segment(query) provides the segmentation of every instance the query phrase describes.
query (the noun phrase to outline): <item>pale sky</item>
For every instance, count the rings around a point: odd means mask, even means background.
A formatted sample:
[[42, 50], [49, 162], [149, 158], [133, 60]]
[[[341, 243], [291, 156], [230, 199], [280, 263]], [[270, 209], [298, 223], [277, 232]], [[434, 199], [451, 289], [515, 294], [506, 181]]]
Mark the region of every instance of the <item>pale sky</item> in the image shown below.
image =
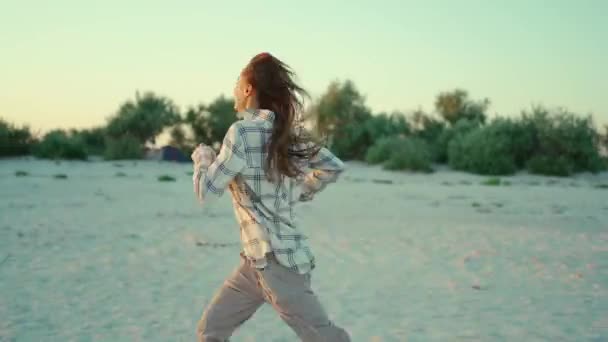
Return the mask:
[[566, 107], [578, 113], [592, 113], [597, 123], [608, 122], [608, 0], [531, 0], [359, 1], [317, 0], [299, 1], [166, 1], [6, 0], [0, 2], [0, 116], [17, 124], [26, 123], [39, 130], [99, 125], [137, 91], [152, 91], [169, 97], [182, 108], [202, 102], [208, 103], [220, 94], [230, 95], [239, 71], [254, 54], [264, 51], [271, 52], [292, 66], [299, 75], [302, 85], [314, 95], [320, 95], [332, 80], [352, 79], [375, 112], [397, 110], [410, 111], [419, 107], [432, 111], [434, 98], [439, 92], [459, 87], [469, 91], [473, 98], [491, 98], [491, 114], [513, 115], [534, 104]]

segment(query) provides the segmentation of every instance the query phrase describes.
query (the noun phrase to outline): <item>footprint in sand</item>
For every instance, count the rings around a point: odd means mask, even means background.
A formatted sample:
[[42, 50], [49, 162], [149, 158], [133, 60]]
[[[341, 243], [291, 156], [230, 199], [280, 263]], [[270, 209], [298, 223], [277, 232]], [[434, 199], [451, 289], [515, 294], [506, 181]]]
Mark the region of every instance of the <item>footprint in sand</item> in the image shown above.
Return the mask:
[[211, 242], [198, 240], [195, 244], [200, 247], [220, 248], [223, 248], [234, 245], [237, 245], [237, 243], [213, 243]]
[[448, 199], [455, 200], [469, 199], [468, 198], [470, 197], [463, 195], [452, 195], [448, 196]]
[[552, 205], [551, 209], [554, 214], [562, 214], [566, 212], [567, 208], [566, 206], [559, 205], [553, 204], [555, 205]]
[[473, 279], [471, 284], [471, 288], [478, 290], [484, 290], [488, 289], [488, 285], [478, 277], [481, 274], [489, 274], [493, 271], [488, 269], [488, 261], [486, 257], [482, 258], [482, 253], [478, 250], [473, 250], [462, 259], [462, 267], [473, 275]]

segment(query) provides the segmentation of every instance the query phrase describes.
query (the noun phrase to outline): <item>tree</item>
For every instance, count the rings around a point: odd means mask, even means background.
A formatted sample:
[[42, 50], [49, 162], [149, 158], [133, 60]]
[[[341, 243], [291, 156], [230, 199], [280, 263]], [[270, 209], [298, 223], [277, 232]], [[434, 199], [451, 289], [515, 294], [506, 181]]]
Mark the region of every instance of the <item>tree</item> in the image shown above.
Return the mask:
[[608, 124], [605, 124], [604, 127], [604, 133], [601, 137], [601, 140], [603, 145], [606, 152], [608, 152]]
[[212, 144], [221, 144], [226, 133], [232, 124], [238, 119], [234, 107], [235, 104], [233, 99], [228, 99], [222, 95], [221, 95], [206, 107], [209, 114], [207, 119], [208, 123], [209, 134]]
[[126, 136], [132, 137], [138, 141], [143, 145], [147, 142], [154, 142], [156, 136], [162, 132], [164, 128], [172, 125], [180, 120], [178, 109], [171, 100], [165, 97], [158, 96], [151, 92], [148, 92], [141, 96], [137, 93], [134, 102], [130, 100], [121, 105], [116, 115], [110, 118], [107, 127], [107, 132], [110, 137], [115, 138]]
[[421, 109], [418, 109], [412, 113], [411, 117], [411, 121], [414, 135], [423, 139], [431, 144], [435, 143], [438, 138], [442, 133], [444, 129], [445, 125], [442, 121], [428, 114]]
[[208, 113], [204, 104], [200, 104], [197, 106], [188, 108], [185, 117], [184, 122], [190, 126], [192, 130], [195, 142], [198, 143], [203, 143], [210, 146], [212, 140], [210, 134], [209, 123], [207, 119], [209, 113]]
[[435, 107], [437, 111], [445, 120], [451, 124], [453, 124], [462, 119], [466, 119], [479, 122], [484, 123], [486, 119], [486, 111], [491, 103], [488, 98], [478, 101], [473, 101], [468, 98], [468, 93], [465, 91], [460, 89], [456, 89], [450, 92], [443, 92], [438, 95], [435, 102]]
[[343, 83], [332, 82], [325, 93], [321, 97], [311, 108], [308, 116], [315, 121], [317, 133], [328, 140], [329, 144], [336, 154], [344, 159], [363, 159], [367, 150], [372, 144], [370, 133], [365, 124], [372, 116], [371, 111], [365, 106], [365, 98], [359, 93], [354, 84], [350, 80]]
[[191, 135], [187, 134], [186, 128], [188, 130], [190, 126], [184, 123], [180, 123], [172, 127], [169, 131], [170, 137], [169, 145], [173, 146], [177, 148], [187, 155], [191, 154], [194, 149], [197, 142], [192, 139]]
[[32, 134], [28, 126], [24, 126], [19, 128], [1, 119], [0, 120], [0, 156], [12, 156], [25, 155], [29, 154], [36, 139]]
[[335, 81], [330, 84], [324, 95], [312, 106], [310, 116], [315, 120], [317, 132], [322, 135], [331, 137], [336, 134], [341, 136], [340, 129], [346, 125], [356, 123], [360, 123], [371, 117], [371, 112], [365, 105], [365, 99], [358, 91], [352, 81], [348, 80], [343, 83]]
[[238, 119], [234, 107], [234, 100], [221, 95], [207, 106], [202, 103], [195, 107], [191, 107], [186, 111], [185, 121], [192, 129], [196, 144], [201, 143], [213, 146], [221, 143], [229, 127]]

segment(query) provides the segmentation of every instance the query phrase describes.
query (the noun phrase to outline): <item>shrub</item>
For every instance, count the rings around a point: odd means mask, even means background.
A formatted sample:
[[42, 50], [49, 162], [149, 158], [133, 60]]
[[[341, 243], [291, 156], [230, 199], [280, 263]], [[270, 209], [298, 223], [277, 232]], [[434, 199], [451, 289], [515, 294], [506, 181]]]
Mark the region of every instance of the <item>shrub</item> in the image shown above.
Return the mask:
[[389, 116], [383, 113], [372, 116], [364, 122], [366, 132], [374, 143], [383, 138], [394, 136], [404, 136], [410, 133], [410, 128], [405, 116], [399, 113], [394, 113]]
[[25, 177], [29, 175], [29, 173], [25, 171], [19, 170], [15, 172], [15, 176], [18, 177]]
[[432, 158], [430, 149], [427, 143], [423, 139], [409, 137], [401, 139], [392, 152], [389, 159], [384, 164], [384, 168], [390, 170], [408, 170], [415, 171], [432, 172], [431, 164]]
[[105, 145], [106, 141], [106, 133], [105, 129], [101, 127], [96, 128], [79, 130], [72, 130], [72, 135], [79, 138], [84, 144], [86, 148], [88, 155], [103, 155], [106, 147]]
[[452, 168], [475, 173], [492, 175], [511, 174], [516, 171], [516, 165], [512, 153], [512, 146], [510, 138], [507, 133], [503, 131], [499, 125], [491, 125], [485, 127], [476, 129], [464, 135], [455, 137], [449, 144], [448, 151], [449, 164]]
[[436, 139], [436, 141], [432, 142], [433, 148], [434, 157], [433, 159], [437, 162], [442, 163], [446, 163], [448, 160], [448, 148], [449, 144], [455, 137], [459, 137], [465, 135], [469, 132], [480, 127], [481, 123], [480, 122], [466, 119], [462, 119], [457, 122], [451, 127], [446, 127]]
[[27, 155], [31, 153], [33, 144], [36, 142], [30, 131], [29, 127], [25, 126], [21, 128], [18, 128], [13, 125], [8, 123], [0, 118], [0, 156], [12, 156]]
[[534, 148], [532, 156], [526, 164], [530, 172], [535, 173], [566, 176], [576, 172], [586, 171], [597, 172], [607, 168], [599, 153], [600, 143], [600, 137], [595, 129], [591, 116], [580, 117], [570, 112], [563, 110], [552, 113], [541, 107], [535, 107], [530, 114], [524, 112], [521, 119], [522, 125], [531, 132]]
[[106, 141], [106, 150], [104, 156], [105, 160], [117, 160], [140, 159], [143, 157], [143, 149], [141, 144], [139, 140], [133, 137], [129, 136], [125, 136], [117, 138], [108, 138]]
[[373, 143], [364, 125], [360, 123], [353, 122], [346, 124], [336, 131], [332, 137], [330, 145], [333, 152], [342, 159], [347, 160], [360, 160], [364, 158], [367, 150]]
[[492, 186], [497, 186], [501, 185], [501, 179], [499, 178], [493, 177], [495, 178], [489, 178], [480, 183], [483, 185]]
[[41, 142], [35, 146], [33, 151], [35, 156], [39, 158], [52, 159], [87, 160], [86, 147], [79, 137], [70, 136], [64, 130], [54, 130], [46, 133]]
[[527, 169], [532, 173], [545, 175], [567, 177], [573, 173], [574, 167], [571, 161], [566, 158], [562, 156], [554, 157], [549, 156], [535, 155], [528, 161], [527, 165]]
[[403, 139], [396, 137], [390, 137], [378, 140], [373, 146], [368, 149], [365, 159], [367, 163], [374, 164], [379, 164], [387, 161], [391, 156], [392, 152], [396, 150], [398, 145], [402, 143]]
[[56, 179], [66, 179], [69, 177], [65, 174], [55, 174], [53, 177]]
[[362, 160], [366, 159], [368, 149], [378, 141], [385, 138], [393, 136], [403, 136], [409, 132], [409, 126], [404, 116], [397, 113], [395, 113], [389, 116], [385, 114], [371, 115], [362, 121], [355, 121], [349, 122], [339, 128], [334, 134], [330, 145], [332, 150], [340, 157], [347, 160], [351, 159]]

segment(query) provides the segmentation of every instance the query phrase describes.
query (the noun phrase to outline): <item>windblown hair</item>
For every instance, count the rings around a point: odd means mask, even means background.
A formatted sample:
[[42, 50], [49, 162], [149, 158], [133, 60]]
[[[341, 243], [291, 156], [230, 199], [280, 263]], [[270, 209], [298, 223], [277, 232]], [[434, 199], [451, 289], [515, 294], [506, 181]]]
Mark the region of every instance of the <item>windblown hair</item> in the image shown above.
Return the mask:
[[295, 74], [289, 66], [268, 53], [261, 53], [252, 58], [244, 70], [243, 75], [256, 91], [257, 99], [260, 108], [271, 110], [275, 116], [271, 138], [266, 147], [268, 153], [265, 168], [266, 177], [273, 180], [277, 171], [280, 176], [296, 177], [303, 172], [299, 166], [300, 161], [312, 158], [318, 152], [321, 147], [301, 126], [301, 118], [304, 107], [303, 102], [304, 98], [310, 98], [307, 92], [294, 81]]

